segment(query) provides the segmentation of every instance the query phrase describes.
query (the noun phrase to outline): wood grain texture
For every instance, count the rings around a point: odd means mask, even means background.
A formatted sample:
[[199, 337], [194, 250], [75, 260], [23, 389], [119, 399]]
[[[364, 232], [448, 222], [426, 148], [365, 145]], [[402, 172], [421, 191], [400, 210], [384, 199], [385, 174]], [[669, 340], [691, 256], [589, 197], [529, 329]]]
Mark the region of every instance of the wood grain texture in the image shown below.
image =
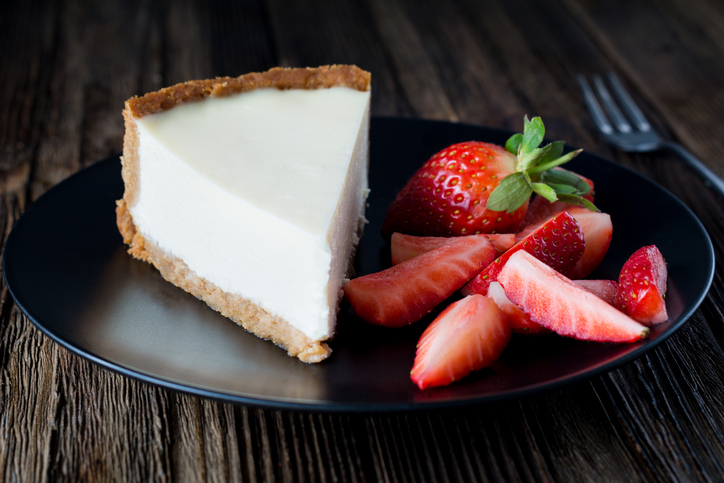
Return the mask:
[[614, 151], [597, 136], [579, 94], [574, 74], [616, 70], [656, 127], [686, 145], [716, 172], [724, 175], [723, 140], [718, 131], [724, 109], [724, 6], [715, 0], [495, 1], [329, 0], [320, 2], [268, 0], [194, 2], [49, 0], [36, 2], [0, 2], [0, 217], [2, 241], [28, 204], [65, 177], [121, 149], [123, 127], [120, 112], [126, 98], [181, 81], [287, 66], [354, 63], [373, 72], [373, 114], [428, 117], [518, 130], [523, 115], [542, 115], [550, 134], [634, 168], [668, 188], [697, 214], [713, 238], [718, 262], [713, 288], [691, 321], [659, 348], [616, 371], [551, 392], [515, 401], [447, 411], [378, 415], [314, 414], [236, 406], [167, 391], [106, 371], [64, 350], [36, 329], [18, 310], [2, 281], [0, 292], [0, 479], [7, 481], [298, 481], [306, 482], [531, 481], [720, 481], [724, 470], [724, 304], [722, 202], [681, 161], [666, 153], [630, 155]]

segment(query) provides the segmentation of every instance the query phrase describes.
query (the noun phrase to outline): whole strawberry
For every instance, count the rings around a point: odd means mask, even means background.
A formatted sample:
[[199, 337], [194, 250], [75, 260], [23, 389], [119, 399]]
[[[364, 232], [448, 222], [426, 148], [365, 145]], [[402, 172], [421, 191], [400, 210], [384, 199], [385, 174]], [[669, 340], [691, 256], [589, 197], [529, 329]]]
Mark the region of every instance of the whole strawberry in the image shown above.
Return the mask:
[[452, 145], [432, 156], [413, 176], [403, 188], [390, 206], [382, 228], [383, 235], [388, 238], [394, 232], [423, 236], [457, 236], [481, 233], [503, 233], [516, 231], [524, 218], [531, 193], [536, 193], [552, 202], [559, 200], [595, 208], [588, 200], [583, 199], [590, 191], [590, 186], [573, 173], [562, 170], [548, 171], [574, 158], [580, 151], [571, 152], [562, 156], [564, 142], [558, 141], [539, 148], [544, 136], [543, 122], [537, 117], [530, 121], [525, 117], [524, 133], [512, 136], [504, 148], [492, 144], [474, 141]]
[[516, 157], [499, 146], [481, 142], [471, 141], [450, 146], [431, 157], [403, 188], [390, 207], [383, 225], [383, 234], [388, 237], [394, 232], [430, 236], [456, 236], [481, 233], [512, 232], [518, 228], [525, 214], [527, 202], [511, 213], [493, 211], [486, 208], [489, 195], [499, 184], [501, 180], [515, 171]]

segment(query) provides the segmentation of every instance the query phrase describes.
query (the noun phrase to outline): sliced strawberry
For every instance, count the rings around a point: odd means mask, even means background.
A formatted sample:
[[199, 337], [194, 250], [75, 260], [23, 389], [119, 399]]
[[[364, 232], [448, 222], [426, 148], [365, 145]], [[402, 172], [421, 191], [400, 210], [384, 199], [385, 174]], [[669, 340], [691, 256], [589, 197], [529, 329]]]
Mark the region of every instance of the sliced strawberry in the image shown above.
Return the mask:
[[547, 208], [560, 209], [549, 216], [524, 227], [516, 236], [519, 241], [534, 231], [548, 219], [563, 211], [570, 213], [580, 225], [585, 239], [585, 247], [582, 257], [566, 275], [573, 279], [581, 279], [590, 275], [600, 264], [608, 251], [611, 242], [613, 228], [609, 214], [596, 212], [583, 208], [560, 202], [550, 203], [545, 199], [538, 197], [531, 202], [531, 209], [535, 210], [541, 216], [548, 213]]
[[571, 280], [524, 251], [517, 251], [507, 262], [498, 276], [498, 281], [503, 287], [508, 298], [530, 316], [531, 320], [552, 330], [558, 334], [584, 340], [615, 342], [632, 342], [646, 337], [650, 330], [588, 291], [578, 286]]
[[577, 221], [568, 212], [562, 212], [546, 222], [489, 265], [468, 284], [463, 288], [463, 295], [469, 295], [475, 293], [486, 295], [491, 282], [496, 280], [499, 273], [510, 257], [517, 251], [525, 251], [533, 255], [557, 270], [565, 273], [573, 267], [581, 257], [584, 249], [584, 243], [583, 234]]
[[[489, 285], [487, 296], [493, 299], [499, 307], [507, 316], [513, 332], [525, 335], [539, 335], [549, 333], [550, 330], [532, 321], [529, 316], [516, 305], [508, 299], [503, 288], [499, 282], [493, 282]], [[614, 305], [618, 286], [616, 282], [608, 280], [575, 280], [574, 283], [580, 287], [587, 290], [611, 305]]]
[[610, 215], [604, 213], [596, 212], [580, 207], [575, 207], [567, 210], [580, 224], [585, 240], [585, 248], [581, 258], [572, 269], [568, 272], [567, 277], [574, 279], [582, 279], [589, 276], [601, 263], [609, 249], [612, 237], [613, 228]]
[[516, 235], [518, 240], [521, 240], [531, 233], [545, 222], [554, 216], [575, 206], [565, 202], [557, 201], [552, 203], [540, 196], [535, 196], [530, 203], [520, 230]]
[[517, 241], [515, 234], [511, 233], [490, 234], [486, 236], [488, 237], [495, 247], [498, 254], [504, 253], [515, 245]]
[[505, 294], [503, 287], [497, 281], [491, 283], [488, 289], [487, 296], [493, 300], [506, 315], [513, 332], [526, 335], [542, 335], [550, 332], [550, 330], [536, 323], [531, 321], [529, 316], [522, 311], [518, 306], [511, 302]]
[[473, 371], [489, 366], [498, 359], [510, 340], [511, 330], [505, 315], [491, 299], [478, 295], [473, 295], [451, 304], [426, 329], [419, 340], [416, 355], [411, 373], [411, 380], [421, 389], [432, 387], [447, 385], [464, 377]]
[[448, 298], [495, 258], [496, 250], [485, 234], [456, 238], [449, 243], [441, 247], [380, 272], [353, 279], [344, 286], [344, 293], [358, 316], [370, 323], [391, 327], [400, 327], [419, 320], [444, 300]]
[[[391, 240], [391, 263], [395, 265], [449, 243], [457, 237], [426, 237], [407, 235], [400, 233], [393, 233]], [[516, 242], [516, 238], [514, 234], [489, 234], [488, 237], [493, 244], [499, 254], [503, 253], [513, 246]]]
[[584, 289], [589, 291], [609, 304], [615, 306], [618, 289], [618, 283], [611, 280], [574, 280], [575, 284]]
[[666, 263], [661, 253], [656, 246], [652, 245], [637, 250], [627, 261], [624, 265], [619, 276], [619, 287], [616, 299], [616, 305], [634, 319], [648, 326], [666, 321], [668, 317], [664, 298], [667, 288], [667, 270]]

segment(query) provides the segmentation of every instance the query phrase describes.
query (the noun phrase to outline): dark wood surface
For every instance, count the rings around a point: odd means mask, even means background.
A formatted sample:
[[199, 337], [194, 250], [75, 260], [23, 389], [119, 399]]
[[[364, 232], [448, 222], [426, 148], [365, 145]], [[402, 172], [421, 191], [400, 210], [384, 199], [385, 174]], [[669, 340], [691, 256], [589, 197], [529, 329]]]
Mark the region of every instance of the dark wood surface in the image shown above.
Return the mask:
[[[460, 121], [517, 130], [524, 114], [543, 116], [550, 135], [630, 166], [665, 186], [684, 201], [704, 223], [714, 242], [718, 260], [724, 256], [723, 204], [682, 161], [666, 153], [631, 155], [613, 150], [594, 132], [574, 76], [614, 69], [658, 128], [690, 149], [720, 176], [724, 176], [724, 4], [718, 0], [529, 0], [445, 2], [431, 0], [390, 2], [386, 0], [154, 2], [0, 1], [0, 215], [3, 239], [26, 207], [49, 188], [76, 171], [122, 149], [123, 126], [120, 111], [126, 98], [188, 79], [240, 74], [272, 67], [354, 63], [374, 73], [373, 113]], [[42, 334], [18, 310], [3, 283], [0, 310], [0, 476], [5, 481], [118, 480], [351, 481], [611, 481], [672, 480], [721, 481], [724, 473], [724, 285], [720, 261], [712, 288], [702, 306], [679, 332], [647, 355], [611, 373], [544, 394], [510, 402], [443, 411], [379, 415], [336, 415], [279, 411], [224, 404], [164, 390], [103, 370], [63, 349]]]

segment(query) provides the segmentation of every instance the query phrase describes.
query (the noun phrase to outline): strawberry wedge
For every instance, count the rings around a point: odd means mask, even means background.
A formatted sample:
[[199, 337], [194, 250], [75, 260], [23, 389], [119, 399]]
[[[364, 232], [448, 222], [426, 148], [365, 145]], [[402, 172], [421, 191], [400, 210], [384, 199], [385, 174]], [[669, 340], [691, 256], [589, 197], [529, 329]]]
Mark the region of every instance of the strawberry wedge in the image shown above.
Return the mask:
[[516, 235], [518, 240], [522, 240], [540, 226], [547, 220], [561, 212], [566, 211], [574, 217], [581, 227], [585, 242], [585, 248], [582, 256], [566, 275], [573, 279], [582, 279], [588, 276], [600, 265], [608, 250], [612, 239], [613, 229], [610, 215], [561, 202], [551, 203], [541, 197], [536, 197], [531, 204], [526, 219], [529, 223]]
[[516, 305], [508, 299], [503, 288], [497, 280], [489, 285], [487, 296], [493, 300], [496, 304], [507, 316], [508, 322], [513, 332], [525, 335], [541, 335], [550, 333], [550, 330], [536, 323], [531, 321], [530, 317], [526, 314]]
[[561, 335], [583, 340], [607, 342], [633, 342], [647, 337], [650, 330], [588, 291], [578, 286], [572, 281], [524, 251], [517, 251], [507, 262], [498, 276], [498, 281], [503, 287], [508, 298], [530, 316], [531, 320]]
[[[447, 244], [456, 239], [456, 237], [414, 236], [395, 232], [391, 238], [391, 263], [395, 265]], [[515, 234], [486, 234], [495, 247], [499, 254], [503, 253], [512, 247], [516, 242]]]
[[419, 340], [414, 364], [410, 374], [412, 380], [421, 389], [449, 384], [466, 376], [471, 372], [489, 366], [498, 359], [510, 340], [511, 330], [505, 315], [490, 298], [479, 295], [473, 295], [451, 304], [426, 329]]
[[624, 265], [619, 276], [618, 292], [616, 296], [616, 303], [620, 310], [626, 313], [636, 320], [648, 326], [664, 322], [668, 317], [664, 298], [667, 288], [667, 272], [666, 263], [661, 253], [656, 246], [652, 245], [637, 250], [627, 261]]
[[461, 290], [464, 295], [476, 294], [487, 295], [489, 284], [496, 280], [499, 273], [513, 254], [518, 251], [526, 251], [555, 269], [565, 273], [576, 264], [583, 254], [584, 246], [583, 234], [577, 221], [568, 212], [562, 212], [540, 226], [489, 265], [468, 284]]
[[585, 248], [581, 258], [566, 276], [573, 279], [581, 279], [589, 276], [600, 264], [608, 251], [612, 238], [613, 228], [610, 216], [605, 213], [595, 212], [582, 207], [577, 207], [567, 210], [579, 223], [583, 232], [585, 241]]
[[[525, 335], [540, 335], [549, 333], [550, 330], [532, 321], [529, 316], [516, 305], [508, 299], [502, 286], [497, 281], [491, 283], [488, 289], [487, 296], [493, 299], [498, 306], [507, 316], [513, 332]], [[572, 280], [575, 284], [597, 296], [610, 305], [615, 306], [618, 284], [610, 280]]]
[[456, 238], [446, 245], [411, 259], [380, 272], [353, 279], [344, 286], [345, 296], [359, 317], [369, 323], [390, 327], [401, 327], [419, 320], [459, 289], [481, 270], [495, 259], [496, 249], [485, 234]]

